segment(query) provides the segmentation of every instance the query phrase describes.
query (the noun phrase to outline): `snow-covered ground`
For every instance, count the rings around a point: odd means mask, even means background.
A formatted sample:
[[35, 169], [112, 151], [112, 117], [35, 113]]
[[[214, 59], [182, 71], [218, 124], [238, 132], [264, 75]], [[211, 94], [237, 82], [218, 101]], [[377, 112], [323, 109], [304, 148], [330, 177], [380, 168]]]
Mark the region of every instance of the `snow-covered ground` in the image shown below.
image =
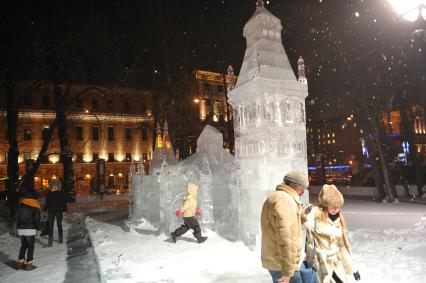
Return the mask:
[[[95, 254], [97, 258], [101, 278], [106, 282], [135, 282], [152, 283], [156, 282], [233, 283], [243, 282], [256, 283], [271, 282], [268, 274], [261, 267], [258, 253], [250, 250], [240, 243], [234, 243], [222, 238], [212, 231], [207, 231], [208, 240], [202, 244], [196, 243], [189, 231], [175, 244], [165, 235], [157, 235], [155, 228], [145, 224], [127, 232], [123, 224], [126, 217], [126, 203], [124, 199], [119, 202], [109, 200], [96, 202], [90, 201], [83, 201], [74, 205], [66, 216], [65, 228], [67, 242], [60, 246], [56, 241], [53, 248], [44, 248], [47, 241], [44, 237], [37, 241], [35, 253], [35, 264], [38, 268], [30, 272], [13, 270], [19, 246], [19, 240], [7, 234], [5, 221], [0, 218], [0, 282], [78, 282], [97, 282]], [[356, 200], [347, 200], [344, 209], [350, 232], [349, 236], [352, 244], [354, 258], [362, 278], [362, 282], [408, 282], [426, 282], [426, 206], [407, 203], [390, 204]], [[81, 230], [73, 228], [81, 219], [80, 209], [90, 215], [85, 221], [94, 247], [94, 251], [79, 243], [84, 237]]]
[[[175, 244], [165, 235], [157, 235], [155, 228], [146, 223], [128, 233], [124, 232], [119, 220], [112, 223], [87, 217], [86, 224], [93, 242], [103, 278], [107, 282], [212, 282], [270, 282], [269, 276], [261, 267], [258, 252], [250, 250], [240, 243], [231, 242], [222, 238], [212, 231], [207, 231], [208, 240], [202, 244], [197, 244], [189, 231]], [[360, 272], [363, 282], [396, 282], [426, 282], [426, 206], [406, 203], [390, 204], [356, 200], [348, 200], [344, 210], [350, 231], [349, 236], [352, 244], [354, 259]]]

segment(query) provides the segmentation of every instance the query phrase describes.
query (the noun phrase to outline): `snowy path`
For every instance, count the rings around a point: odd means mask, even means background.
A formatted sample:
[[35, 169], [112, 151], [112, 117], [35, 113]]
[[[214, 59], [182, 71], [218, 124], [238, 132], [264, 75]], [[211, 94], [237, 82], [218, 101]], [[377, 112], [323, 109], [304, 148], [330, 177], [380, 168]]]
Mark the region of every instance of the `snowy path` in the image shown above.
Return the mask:
[[122, 215], [119, 211], [127, 211], [127, 197], [121, 196], [110, 197], [103, 201], [96, 201], [94, 197], [82, 199], [77, 203], [69, 205], [68, 210], [70, 212], [64, 215], [63, 230], [64, 228], [64, 244], [60, 245], [57, 241], [57, 230], [55, 225], [54, 234], [54, 242], [53, 247], [47, 248], [47, 237], [42, 237], [36, 240], [34, 256], [34, 263], [37, 268], [31, 272], [23, 271], [17, 271], [14, 269], [20, 245], [20, 240], [9, 235], [6, 220], [8, 211], [4, 208], [3, 203], [0, 203], [0, 283], [30, 282], [27, 280], [31, 277], [31, 282], [55, 283], [62, 282], [70, 283], [74, 282], [97, 283], [101, 281], [97, 263], [93, 248], [90, 243], [86, 228], [83, 220], [86, 214], [95, 213], [98, 211], [111, 211], [113, 216]]

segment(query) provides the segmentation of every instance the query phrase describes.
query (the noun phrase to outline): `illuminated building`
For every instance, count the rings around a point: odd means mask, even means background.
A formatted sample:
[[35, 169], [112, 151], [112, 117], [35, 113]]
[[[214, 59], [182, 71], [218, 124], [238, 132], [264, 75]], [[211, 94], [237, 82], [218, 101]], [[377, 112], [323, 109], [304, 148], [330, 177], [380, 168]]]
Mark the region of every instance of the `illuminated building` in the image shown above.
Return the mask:
[[[72, 98], [84, 88], [77, 85], [71, 87], [69, 98], [71, 102], [67, 117], [67, 129], [70, 146], [73, 156], [77, 195], [90, 191], [90, 180], [96, 176], [96, 160], [101, 158], [106, 160], [106, 182], [107, 188], [122, 188], [127, 186], [128, 180], [127, 176], [131, 161], [137, 162], [141, 159], [147, 163], [152, 156], [153, 138], [152, 95], [147, 91], [128, 88], [105, 88], [101, 87], [89, 91], [76, 98]], [[41, 148], [45, 130], [55, 118], [55, 97], [52, 87], [46, 85], [42, 87], [32, 95], [30, 99], [25, 102], [19, 114], [17, 134], [19, 149], [19, 163], [20, 177], [25, 173], [25, 159], [36, 159]], [[35, 182], [36, 188], [47, 187], [48, 179], [62, 177], [63, 168], [58, 155], [53, 154], [44, 159], [36, 175]], [[7, 134], [5, 130], [0, 132], [0, 175], [7, 175], [7, 157], [8, 147]], [[56, 130], [50, 143], [47, 153], [60, 153], [59, 140]], [[7, 129], [7, 122], [5, 112], [5, 102], [3, 97], [0, 103], [1, 118], [0, 123], [2, 129]]]
[[167, 110], [159, 113], [158, 118], [161, 121], [167, 120], [169, 124], [170, 137], [174, 148], [179, 150], [180, 158], [184, 158], [196, 152], [196, 142], [205, 125], [209, 124], [213, 126], [223, 134], [224, 140], [224, 148], [231, 152], [233, 148], [232, 111], [227, 102], [227, 94], [233, 87], [237, 79], [231, 66], [229, 66], [226, 74], [197, 70], [193, 72], [185, 79], [178, 82], [172, 86], [171, 94], [163, 94], [163, 102], [159, 103], [166, 105], [165, 100], [169, 99], [168, 107], [159, 107]]

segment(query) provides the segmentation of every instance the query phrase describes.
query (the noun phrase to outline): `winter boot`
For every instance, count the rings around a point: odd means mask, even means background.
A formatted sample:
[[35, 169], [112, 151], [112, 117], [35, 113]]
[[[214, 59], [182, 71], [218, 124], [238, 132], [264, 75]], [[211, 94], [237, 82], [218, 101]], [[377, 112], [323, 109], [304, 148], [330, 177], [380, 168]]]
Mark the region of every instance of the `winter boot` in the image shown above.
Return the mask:
[[202, 243], [207, 240], [208, 237], [203, 236], [199, 236], [198, 238], [197, 236], [197, 241], [198, 243]]
[[61, 244], [63, 243], [63, 235], [59, 235], [59, 242], [58, 240], [59, 244]]
[[34, 268], [32, 264], [32, 260], [30, 263], [29, 261], [26, 265], [26, 270], [29, 271], [33, 270]]
[[175, 232], [172, 232], [171, 234], [172, 240], [175, 244], [176, 242], [177, 236]]
[[18, 262], [17, 260], [16, 268], [17, 270], [21, 270], [24, 266], [24, 260], [19, 260]]
[[53, 245], [53, 237], [49, 237], [48, 242], [48, 247], [52, 247]]

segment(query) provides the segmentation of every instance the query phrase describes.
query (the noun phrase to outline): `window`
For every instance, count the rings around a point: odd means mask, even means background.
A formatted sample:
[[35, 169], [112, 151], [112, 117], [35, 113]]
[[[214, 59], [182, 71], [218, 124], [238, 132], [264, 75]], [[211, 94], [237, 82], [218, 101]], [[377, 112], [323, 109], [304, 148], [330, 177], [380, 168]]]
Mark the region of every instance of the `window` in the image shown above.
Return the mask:
[[144, 102], [142, 102], [141, 105], [141, 110], [142, 114], [145, 114], [147, 110], [147, 104]]
[[31, 136], [31, 125], [27, 125], [29, 124], [25, 125], [24, 126], [24, 140], [26, 141], [30, 141], [32, 137]]
[[97, 109], [99, 105], [99, 101], [96, 99], [92, 99], [92, 110], [96, 110]]
[[49, 96], [45, 95], [42, 97], [42, 105], [45, 107], [49, 107], [50, 105], [50, 100]]
[[125, 131], [126, 141], [131, 141], [131, 130], [130, 128], [126, 128]]
[[24, 105], [27, 106], [32, 106], [33, 102], [32, 104], [32, 95], [26, 95], [24, 98]]
[[114, 141], [114, 127], [108, 127], [108, 141]]
[[83, 128], [80, 126], [76, 126], [76, 140], [80, 140], [79, 141], [83, 140]]
[[75, 101], [75, 107], [81, 109], [82, 109], [83, 105], [83, 100], [81, 98], [77, 98]]
[[94, 141], [98, 141], [99, 139], [99, 127], [95, 126], [93, 127], [92, 128], [92, 140]]
[[147, 141], [148, 139], [148, 130], [146, 126], [143, 126], [142, 129], [142, 141]]
[[24, 152], [24, 160], [32, 159], [31, 158], [31, 153], [28, 152]]
[[107, 102], [107, 106], [108, 110], [113, 110], [114, 109], [114, 105], [113, 100], [108, 100]]
[[129, 101], [125, 101], [124, 108], [126, 112], [130, 111], [131, 106], [130, 108], [130, 102]]
[[203, 88], [204, 92], [210, 92], [210, 85], [207, 83], [203, 83]]
[[132, 158], [131, 153], [126, 153], [126, 160], [127, 162], [131, 162], [132, 160]]
[[43, 130], [42, 131], [42, 140], [44, 141], [47, 137], [49, 129], [49, 128], [48, 126], [44, 126]]
[[114, 154], [115, 153], [108, 153], [108, 161], [111, 162], [115, 161]]
[[92, 161], [95, 161], [99, 159], [99, 154], [97, 153], [93, 153], [93, 156]]
[[80, 152], [76, 154], [76, 161], [79, 162], [83, 162], [83, 153]]

